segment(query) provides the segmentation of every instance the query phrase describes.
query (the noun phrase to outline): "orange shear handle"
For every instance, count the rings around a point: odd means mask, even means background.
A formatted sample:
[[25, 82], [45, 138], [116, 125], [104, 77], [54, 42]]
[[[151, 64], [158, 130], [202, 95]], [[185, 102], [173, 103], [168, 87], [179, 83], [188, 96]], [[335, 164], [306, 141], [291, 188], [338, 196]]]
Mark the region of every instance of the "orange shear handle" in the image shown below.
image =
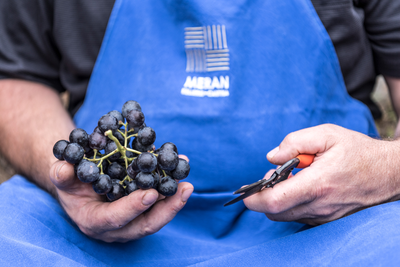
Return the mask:
[[297, 157], [300, 161], [297, 167], [298, 168], [304, 168], [310, 166], [313, 161], [315, 157], [315, 155], [309, 154], [301, 154], [296, 157], [296, 159]]

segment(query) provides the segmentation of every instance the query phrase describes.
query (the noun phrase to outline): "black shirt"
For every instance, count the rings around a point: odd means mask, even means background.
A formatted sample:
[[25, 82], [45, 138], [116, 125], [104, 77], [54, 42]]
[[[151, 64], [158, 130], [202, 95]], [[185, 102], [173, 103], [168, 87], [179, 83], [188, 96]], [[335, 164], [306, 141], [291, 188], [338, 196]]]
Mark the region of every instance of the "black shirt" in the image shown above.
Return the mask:
[[[84, 99], [88, 83], [104, 34], [113, 5], [115, 0], [98, 0], [94, 1], [76, 0], [1, 0], [0, 5], [0, 78], [13, 78], [24, 79], [45, 84], [61, 92], [66, 90], [70, 92], [70, 103], [69, 110], [72, 115], [77, 111]], [[312, 0], [315, 9], [331, 38], [336, 50], [348, 92], [352, 96], [368, 105], [376, 119], [380, 116], [380, 111], [370, 98], [375, 82], [375, 78], [379, 74], [400, 78], [400, 1], [388, 0]]]

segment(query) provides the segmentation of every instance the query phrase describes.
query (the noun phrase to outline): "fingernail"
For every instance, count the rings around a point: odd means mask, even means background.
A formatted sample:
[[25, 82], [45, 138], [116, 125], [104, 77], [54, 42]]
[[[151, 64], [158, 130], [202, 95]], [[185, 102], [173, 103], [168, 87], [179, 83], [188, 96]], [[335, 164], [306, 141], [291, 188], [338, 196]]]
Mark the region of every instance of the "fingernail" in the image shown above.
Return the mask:
[[187, 202], [188, 199], [191, 195], [193, 191], [193, 189], [185, 189], [182, 193], [181, 197], [182, 201], [183, 202]]
[[59, 164], [61, 165], [57, 167], [56, 174], [56, 178], [59, 178], [59, 174], [62, 168], [66, 163], [66, 162], [61, 163], [63, 164]]
[[267, 158], [271, 159], [276, 155], [279, 150], [279, 146], [277, 147], [272, 150], [267, 154]]
[[148, 205], [152, 204], [157, 200], [158, 196], [158, 195], [153, 192], [147, 192], [144, 196], [142, 200], [142, 204], [147, 206]]

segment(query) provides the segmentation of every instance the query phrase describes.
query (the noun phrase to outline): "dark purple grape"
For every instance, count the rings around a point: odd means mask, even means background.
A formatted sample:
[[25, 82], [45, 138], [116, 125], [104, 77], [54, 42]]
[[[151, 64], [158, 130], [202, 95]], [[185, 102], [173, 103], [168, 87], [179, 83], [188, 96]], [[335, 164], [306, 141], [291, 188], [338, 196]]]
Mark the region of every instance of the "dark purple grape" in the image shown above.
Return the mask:
[[93, 158], [94, 156], [94, 150], [90, 148], [88, 151], [85, 151], [85, 156], [88, 158]]
[[140, 172], [138, 168], [136, 163], [136, 159], [134, 160], [133, 160], [126, 170], [129, 177], [133, 179], [135, 179], [138, 173]]
[[136, 109], [137, 110], [141, 111], [141, 107], [139, 103], [133, 100], [129, 100], [123, 104], [122, 111], [122, 115], [126, 118], [129, 111]]
[[148, 146], [154, 143], [156, 139], [156, 134], [154, 130], [150, 127], [145, 127], [141, 129], [140, 129], [138, 133], [138, 137], [137, 138], [140, 143], [145, 146]]
[[144, 190], [152, 188], [155, 182], [155, 178], [153, 174], [151, 173], [147, 173], [139, 172], [139, 174], [137, 175], [135, 180], [137, 185], [139, 188]]
[[85, 159], [83, 159], [77, 164], [73, 165], [74, 169], [74, 173], [76, 177], [77, 175], [77, 170], [79, 165], [84, 161], [89, 161]]
[[144, 114], [140, 111], [136, 109], [132, 110], [130, 110], [127, 114], [127, 116], [125, 117], [130, 127], [132, 128], [141, 126], [144, 123], [145, 119]]
[[178, 154], [179, 156], [178, 150], [175, 144], [171, 142], [166, 142], [168, 143], [164, 143], [159, 149], [160, 151], [165, 150], [172, 150]]
[[176, 153], [172, 150], [162, 150], [158, 155], [157, 161], [160, 168], [164, 170], [171, 171], [175, 169], [179, 162], [179, 158], [177, 153]]
[[77, 168], [77, 176], [79, 180], [85, 183], [90, 183], [95, 181], [99, 178], [100, 174], [100, 171], [96, 164], [87, 160], [82, 160], [79, 164]]
[[166, 177], [162, 177], [159, 184], [157, 188], [157, 191], [161, 194], [168, 197], [174, 195], [176, 192], [178, 187], [178, 183], [172, 178], [169, 176], [164, 176]]
[[114, 131], [118, 129], [119, 128], [118, 119], [113, 116], [109, 114], [105, 114], [100, 118], [98, 122], [98, 126], [101, 132], [105, 133], [108, 130]]
[[97, 180], [93, 182], [92, 187], [93, 185], [93, 190], [98, 194], [102, 195], [106, 194], [111, 190], [112, 186], [111, 178], [107, 175], [105, 174], [101, 174]]
[[122, 185], [117, 182], [114, 179], [112, 182], [112, 187], [110, 191], [106, 194], [108, 199], [111, 201], [111, 202], [119, 199], [125, 195], [125, 191]]
[[[114, 151], [116, 148], [117, 150], [117, 145], [114, 141], [110, 140], [109, 140], [106, 145], [105, 150], [105, 154], [107, 154], [107, 155]], [[122, 153], [118, 152], [108, 157], [109, 160], [113, 162], [119, 160], [121, 156], [121, 154]]]
[[107, 173], [110, 177], [112, 179], [114, 179], [123, 180], [127, 174], [126, 171], [126, 169], [116, 162], [113, 162], [112, 164], [108, 166]]
[[108, 113], [108, 114], [114, 116], [118, 121], [119, 122], [125, 123], [124, 122], [124, 118], [120, 112], [116, 110], [114, 110], [109, 112]]
[[132, 149], [134, 149], [138, 151], [143, 152], [152, 151], [154, 147], [153, 145], [145, 146], [140, 143], [136, 137], [132, 142]]
[[124, 179], [123, 181], [122, 179], [122, 184], [125, 188], [129, 183], [130, 181], [128, 179]]
[[172, 178], [179, 180], [185, 179], [189, 174], [190, 170], [190, 166], [188, 162], [186, 160], [179, 158], [179, 161], [177, 167], [173, 170], [171, 172]]
[[89, 143], [89, 136], [86, 131], [80, 128], [76, 128], [70, 133], [69, 138], [70, 142], [72, 143], [76, 143], [83, 147], [86, 153], [87, 152], [90, 150]]
[[127, 174], [131, 179], [135, 179], [137, 175], [139, 172], [133, 171], [129, 166], [127, 169]]
[[85, 151], [84, 150], [79, 144], [75, 143], [70, 143], [65, 147], [64, 151], [63, 156], [66, 161], [71, 164], [76, 164], [80, 162], [83, 159]]
[[133, 171], [138, 172], [140, 171], [137, 165], [137, 158], [135, 158], [131, 163], [129, 166], [131, 167]]
[[64, 140], [60, 140], [56, 142], [53, 148], [53, 153], [55, 157], [59, 160], [64, 160], [63, 154], [65, 149], [69, 143], [68, 141]]
[[125, 190], [126, 194], [129, 194], [139, 189], [139, 188], [136, 183], [135, 181], [131, 181], [126, 185]]
[[126, 151], [126, 154], [127, 158], [134, 158], [138, 156], [139, 155], [135, 153], [130, 151]]
[[169, 171], [161, 169], [161, 168], [158, 164], [156, 170], [159, 174], [165, 173], [166, 175], [171, 176], [171, 171]]
[[106, 146], [107, 142], [107, 138], [104, 135], [97, 132], [93, 132], [89, 137], [89, 145], [92, 149], [103, 150]]
[[107, 173], [109, 165], [110, 165], [108, 161], [109, 160], [104, 160], [103, 159], [102, 164], [103, 173]]
[[154, 175], [155, 179], [155, 181], [152, 188], [156, 189], [156, 191], [159, 184], [161, 177], [156, 171], [153, 175]]
[[93, 130], [93, 132], [96, 132], [102, 135], [104, 135], [100, 130], [98, 126], [94, 128], [96, 129]]
[[138, 156], [136, 162], [137, 162], [137, 166], [141, 172], [146, 172], [148, 173], [154, 171], [157, 165], [157, 159], [152, 153], [146, 152], [144, 152]]

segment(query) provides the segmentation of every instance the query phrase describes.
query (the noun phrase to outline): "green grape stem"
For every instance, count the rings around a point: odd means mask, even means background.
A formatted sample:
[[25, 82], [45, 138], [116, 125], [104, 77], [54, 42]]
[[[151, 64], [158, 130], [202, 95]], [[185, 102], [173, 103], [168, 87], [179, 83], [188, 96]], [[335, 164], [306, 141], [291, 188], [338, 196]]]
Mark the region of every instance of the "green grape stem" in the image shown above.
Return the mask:
[[107, 130], [104, 134], [110, 139], [116, 143], [118, 152], [120, 152], [125, 162], [126, 168], [128, 168], [128, 163], [126, 155], [126, 153], [127, 139], [125, 135], [125, 141], [124, 143], [125, 147], [122, 146], [119, 141], [113, 134], [111, 130]]
[[118, 149], [115, 149], [114, 151], [100, 158], [94, 158], [92, 159], [84, 157], [84, 159], [88, 160], [89, 161], [96, 162], [100, 161], [102, 163], [103, 160], [106, 159], [112, 155], [118, 152]]
[[[102, 161], [100, 162], [99, 163], [97, 166], [98, 167], [100, 167], [100, 173], [101, 175], [104, 174], [103, 169]], [[99, 165], [100, 165], [101, 166], [99, 166]]]
[[120, 130], [117, 131], [122, 135], [123, 135], [124, 139], [126, 136], [126, 134]]
[[126, 186], [124, 184], [125, 181], [127, 180], [129, 182], [133, 181], [133, 179], [131, 179], [128, 175], [124, 177], [124, 179], [119, 182], [124, 188], [125, 190]]
[[[85, 157], [84, 158], [84, 159], [97, 163], [97, 167], [101, 168], [100, 169], [100, 173], [103, 174], [103, 167], [102, 163], [105, 159], [106, 160], [111, 164], [111, 163], [108, 158], [112, 155], [119, 152], [121, 154], [121, 158], [123, 158], [124, 159], [126, 168], [129, 166], [128, 162], [131, 162], [137, 157], [129, 158], [126, 155], [126, 151], [129, 151], [134, 153], [138, 155], [142, 153], [142, 152], [132, 149], [128, 148], [128, 140], [133, 137], [137, 136], [137, 134], [133, 134], [129, 136], [127, 134], [135, 129], [132, 129], [128, 131], [127, 129], [128, 123], [124, 123], [120, 121], [118, 125], [123, 125], [125, 128], [125, 133], [124, 133], [120, 130], [117, 131], [122, 134], [124, 138], [124, 146], [122, 146], [118, 139], [114, 136], [111, 130], [108, 130], [103, 134], [113, 141], [117, 145], [117, 149], [116, 149], [108, 154], [103, 156], [101, 153], [99, 153], [97, 149], [94, 149], [94, 155], [92, 159]], [[120, 182], [122, 186], [125, 180], [132, 181], [132, 179], [128, 176], [127, 176]], [[97, 153], [98, 154], [102, 157], [97, 157]]]
[[124, 147], [120, 144], [119, 140], [114, 136], [111, 130], [107, 130], [104, 134], [110, 139], [116, 143], [118, 152], [119, 152], [124, 155], [125, 155], [125, 151]]
[[123, 125], [125, 126], [124, 141], [124, 146], [127, 147], [129, 137], [128, 139], [127, 137], [128, 133], [127, 132], [127, 124]]
[[133, 134], [127, 137], [127, 139], [129, 139], [133, 137], [137, 137], [139, 135], [137, 134]]
[[128, 148], [126, 148], [126, 150], [137, 154], [142, 154], [142, 152], [132, 149]]
[[128, 162], [132, 162], [136, 157], [131, 158], [127, 157]]
[[93, 159], [96, 159], [97, 151], [97, 149], [92, 150], [94, 151]]

